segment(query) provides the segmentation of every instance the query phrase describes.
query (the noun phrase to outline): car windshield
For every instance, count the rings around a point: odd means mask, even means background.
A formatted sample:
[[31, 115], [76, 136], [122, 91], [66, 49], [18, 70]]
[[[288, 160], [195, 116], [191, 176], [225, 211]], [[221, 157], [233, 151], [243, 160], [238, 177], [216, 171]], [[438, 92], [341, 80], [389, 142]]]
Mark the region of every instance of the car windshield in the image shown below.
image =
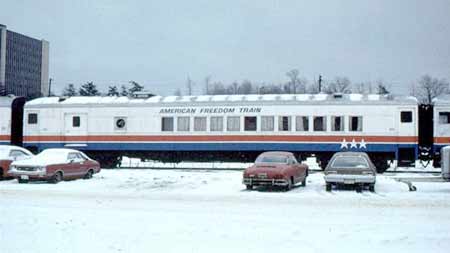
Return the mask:
[[368, 168], [369, 166], [366, 159], [362, 157], [358, 156], [339, 156], [334, 159], [334, 160], [331, 167], [334, 168]]
[[278, 155], [262, 155], [264, 156], [260, 156], [256, 159], [255, 163], [270, 163], [283, 164], [287, 164], [287, 162], [288, 158], [286, 156]]

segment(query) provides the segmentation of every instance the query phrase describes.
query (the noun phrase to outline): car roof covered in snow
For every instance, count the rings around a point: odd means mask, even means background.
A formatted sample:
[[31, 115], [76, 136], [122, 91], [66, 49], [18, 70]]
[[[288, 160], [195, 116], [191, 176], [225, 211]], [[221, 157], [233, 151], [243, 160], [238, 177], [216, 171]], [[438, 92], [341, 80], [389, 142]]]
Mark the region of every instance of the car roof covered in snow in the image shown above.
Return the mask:
[[26, 107], [44, 107], [52, 105], [69, 106], [103, 106], [108, 106], [112, 105], [119, 106], [140, 106], [144, 105], [153, 106], [166, 106], [175, 105], [179, 106], [190, 105], [188, 106], [206, 104], [212, 105], [217, 104], [288, 104], [400, 104], [415, 105], [418, 103], [416, 97], [370, 94], [324, 94], [282, 94], [250, 95], [211, 95], [189, 96], [155, 96], [143, 99], [139, 98], [109, 96], [81, 97], [50, 97], [40, 98], [27, 102]]

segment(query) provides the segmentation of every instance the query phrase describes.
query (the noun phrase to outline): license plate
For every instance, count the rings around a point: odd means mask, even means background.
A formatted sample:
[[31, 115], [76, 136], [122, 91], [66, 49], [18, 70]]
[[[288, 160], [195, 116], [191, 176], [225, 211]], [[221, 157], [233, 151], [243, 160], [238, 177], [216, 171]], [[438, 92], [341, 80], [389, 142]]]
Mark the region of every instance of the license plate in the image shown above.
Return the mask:
[[22, 175], [19, 177], [23, 180], [28, 180], [29, 178], [29, 176], [27, 175]]
[[267, 178], [267, 174], [265, 173], [259, 173], [258, 176], [258, 178]]
[[350, 179], [345, 179], [344, 182], [344, 184], [353, 184], [356, 182], [354, 180]]

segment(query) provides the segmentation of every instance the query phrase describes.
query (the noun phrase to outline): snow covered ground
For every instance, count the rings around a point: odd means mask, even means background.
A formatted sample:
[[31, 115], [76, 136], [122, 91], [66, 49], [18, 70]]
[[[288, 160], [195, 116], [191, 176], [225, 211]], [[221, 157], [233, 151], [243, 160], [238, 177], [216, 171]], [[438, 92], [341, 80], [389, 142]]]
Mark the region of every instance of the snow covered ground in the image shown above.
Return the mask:
[[139, 170], [103, 170], [91, 180], [79, 180], [64, 182], [55, 185], [43, 183], [18, 184], [16, 180], [0, 181], [0, 252], [228, 252], [356, 252], [447, 252], [450, 248], [450, 183], [415, 183], [419, 191], [409, 192], [405, 184], [397, 182], [387, 175], [377, 177], [376, 193], [341, 190], [328, 193], [324, 188], [323, 174], [319, 172], [311, 174], [308, 178], [306, 187], [297, 187], [288, 192], [270, 191], [265, 190], [247, 191], [241, 183], [241, 171], [201, 171]]

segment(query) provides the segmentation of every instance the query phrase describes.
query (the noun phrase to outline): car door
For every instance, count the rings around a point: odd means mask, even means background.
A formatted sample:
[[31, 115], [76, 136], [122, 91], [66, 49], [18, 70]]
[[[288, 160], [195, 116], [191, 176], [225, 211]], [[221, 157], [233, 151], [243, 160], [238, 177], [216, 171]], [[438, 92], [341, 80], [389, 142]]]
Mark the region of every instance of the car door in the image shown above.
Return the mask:
[[64, 174], [68, 176], [73, 177], [79, 174], [80, 168], [80, 161], [76, 152], [72, 152], [68, 154], [67, 160], [67, 164], [64, 165]]
[[77, 169], [77, 175], [80, 176], [84, 176], [86, 173], [88, 169], [89, 165], [88, 161], [79, 153], [77, 153], [77, 158], [79, 162], [79, 165]]

